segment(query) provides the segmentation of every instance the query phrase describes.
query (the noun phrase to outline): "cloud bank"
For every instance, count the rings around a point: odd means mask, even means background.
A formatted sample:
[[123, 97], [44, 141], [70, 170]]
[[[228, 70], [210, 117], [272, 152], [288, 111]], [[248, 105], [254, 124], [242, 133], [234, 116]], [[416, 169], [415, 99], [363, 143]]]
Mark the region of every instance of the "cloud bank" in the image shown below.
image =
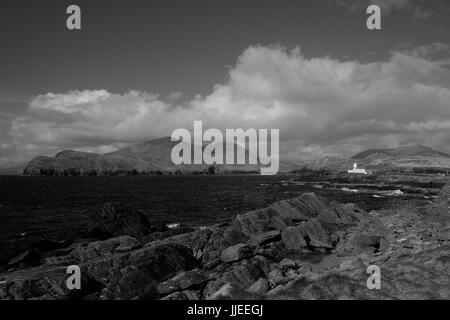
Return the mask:
[[202, 120], [206, 126], [218, 128], [279, 128], [282, 154], [293, 159], [319, 157], [325, 155], [349, 155], [367, 148], [390, 147], [412, 143], [422, 143], [450, 153], [450, 47], [440, 43], [404, 52], [393, 52], [389, 60], [372, 63], [339, 60], [329, 57], [305, 58], [298, 47], [292, 50], [277, 46], [250, 46], [238, 58], [235, 66], [230, 69], [228, 82], [216, 85], [208, 96], [197, 96], [187, 103], [177, 104], [178, 96], [162, 99], [156, 94], [134, 91], [121, 94], [100, 90], [71, 91], [63, 93], [47, 93], [33, 98], [26, 113], [12, 121], [9, 140], [0, 145], [0, 162], [26, 160], [37, 154], [53, 154], [63, 149], [73, 149], [104, 153], [128, 144], [170, 135], [175, 128], [192, 128], [193, 120]]

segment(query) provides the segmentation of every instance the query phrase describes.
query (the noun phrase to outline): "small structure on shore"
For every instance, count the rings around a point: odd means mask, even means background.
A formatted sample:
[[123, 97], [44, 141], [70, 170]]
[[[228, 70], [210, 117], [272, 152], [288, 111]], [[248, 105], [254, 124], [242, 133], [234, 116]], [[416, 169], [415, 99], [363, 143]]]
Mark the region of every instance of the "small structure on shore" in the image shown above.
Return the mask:
[[354, 163], [353, 168], [352, 170], [348, 170], [348, 173], [351, 174], [364, 174], [366, 175], [370, 173], [364, 169], [362, 169], [358, 168], [358, 167], [357, 163]]

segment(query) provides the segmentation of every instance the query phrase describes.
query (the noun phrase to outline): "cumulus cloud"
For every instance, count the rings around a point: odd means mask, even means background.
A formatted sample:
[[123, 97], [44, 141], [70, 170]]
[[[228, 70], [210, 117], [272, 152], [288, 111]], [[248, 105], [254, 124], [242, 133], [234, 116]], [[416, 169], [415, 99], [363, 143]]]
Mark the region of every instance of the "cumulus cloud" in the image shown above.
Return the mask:
[[[228, 82], [214, 86], [212, 93], [206, 96], [198, 96], [184, 104], [177, 104], [170, 99], [165, 101], [155, 94], [133, 91], [122, 94], [112, 93], [105, 90], [91, 90], [44, 94], [33, 98], [26, 114], [13, 120], [10, 133], [12, 143], [19, 154], [48, 153], [68, 148], [98, 152], [107, 152], [127, 144], [170, 135], [174, 128], [192, 128], [193, 120], [203, 120], [206, 127], [224, 128], [279, 128], [282, 141], [282, 153], [292, 158], [316, 157], [328, 154], [339, 155], [348, 155], [366, 148], [389, 147], [412, 143], [423, 143], [450, 153], [448, 145], [450, 124], [450, 76], [448, 46], [442, 43], [404, 52], [393, 52], [389, 60], [372, 63], [363, 63], [356, 61], [342, 61], [328, 57], [306, 58], [298, 47], [292, 50], [277, 46], [251, 46], [240, 55], [234, 67], [230, 69]], [[438, 55], [431, 54], [438, 50], [442, 53]]]
[[25, 115], [14, 119], [11, 126], [10, 135], [14, 146], [21, 150], [22, 154], [28, 155], [39, 152], [49, 154], [68, 148], [83, 151], [105, 153], [126, 145], [132, 143], [166, 135], [173, 129], [184, 125], [183, 110], [190, 111], [179, 106], [160, 100], [157, 95], [143, 92], [132, 91], [122, 94], [117, 94], [102, 90], [85, 90], [83, 91], [71, 91], [63, 93], [47, 93], [33, 98]]
[[[375, 63], [363, 64], [356, 61], [341, 61], [327, 57], [307, 59], [302, 55], [299, 49], [288, 51], [281, 48], [251, 47], [241, 55], [236, 66], [230, 73], [230, 81], [225, 85], [216, 86], [214, 93], [208, 97], [197, 102], [200, 108], [212, 114], [219, 114], [221, 118], [232, 117], [241, 125], [279, 127], [284, 140], [295, 140], [299, 145], [312, 146], [321, 150], [325, 147], [335, 151], [334, 145], [346, 145], [349, 151], [367, 147], [392, 146], [407, 143], [430, 143], [441, 148], [445, 146], [432, 138], [436, 131], [445, 132], [445, 124], [450, 118], [449, 98], [450, 74], [446, 60], [432, 60], [416, 53], [394, 52], [388, 61]], [[421, 48], [421, 52], [430, 52], [433, 47]], [[445, 45], [439, 45], [440, 50]]]

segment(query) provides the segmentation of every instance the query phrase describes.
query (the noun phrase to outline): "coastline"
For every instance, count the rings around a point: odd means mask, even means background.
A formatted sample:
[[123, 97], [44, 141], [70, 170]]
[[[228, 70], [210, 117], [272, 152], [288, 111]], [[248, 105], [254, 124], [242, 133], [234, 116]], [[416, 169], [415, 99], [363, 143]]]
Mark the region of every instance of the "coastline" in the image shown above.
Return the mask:
[[[5, 299], [71, 299], [75, 293], [81, 299], [247, 299], [255, 298], [276, 299], [287, 295], [294, 298], [400, 298], [408, 294], [408, 287], [402, 288], [391, 283], [380, 290], [370, 291], [365, 287], [367, 276], [365, 268], [372, 263], [380, 265], [394, 282], [410, 281], [423, 287], [416, 295], [426, 299], [433, 289], [433, 297], [448, 299], [448, 284], [428, 277], [437, 270], [450, 270], [442, 265], [450, 261], [442, 258], [450, 254], [448, 234], [449, 227], [448, 198], [450, 188], [446, 186], [428, 208], [413, 210], [407, 207], [396, 210], [380, 210], [376, 212], [366, 212], [351, 204], [342, 204], [308, 193], [296, 198], [277, 202], [267, 208], [236, 215], [231, 223], [211, 226], [190, 232], [164, 237], [164, 232], [144, 234], [149, 225], [137, 223], [131, 230], [123, 230], [107, 221], [97, 220], [97, 227], [115, 231], [114, 236], [105, 240], [87, 241], [73, 244], [71, 248], [61, 248], [44, 259], [44, 264], [30, 269], [23, 269], [0, 275], [0, 298]], [[67, 264], [79, 264], [86, 282], [82, 291], [72, 292], [65, 287]], [[98, 209], [111, 217], [136, 220], [136, 210], [132, 209], [125, 215], [120, 214], [121, 208]], [[301, 256], [315, 254], [324, 266], [320, 268], [306, 259], [289, 259], [297, 254]], [[334, 277], [344, 279], [335, 290], [327, 287]], [[316, 289], [326, 285], [328, 291], [324, 297]], [[405, 273], [399, 271], [413, 262], [415, 266]], [[421, 235], [426, 229], [429, 233], [426, 239]], [[421, 265], [422, 260], [435, 262]], [[422, 269], [420, 275], [416, 274], [418, 268]], [[346, 287], [351, 291], [341, 290]]]

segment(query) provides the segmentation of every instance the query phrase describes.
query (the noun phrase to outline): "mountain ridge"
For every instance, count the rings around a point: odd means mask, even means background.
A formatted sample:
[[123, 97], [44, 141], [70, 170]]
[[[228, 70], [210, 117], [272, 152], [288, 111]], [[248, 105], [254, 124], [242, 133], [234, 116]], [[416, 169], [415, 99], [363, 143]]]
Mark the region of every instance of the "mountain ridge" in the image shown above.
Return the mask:
[[371, 155], [376, 154], [384, 155], [392, 157], [423, 156], [433, 156], [450, 157], [450, 155], [446, 154], [446, 153], [435, 150], [429, 147], [418, 144], [414, 144], [410, 145], [401, 146], [396, 148], [376, 149], [369, 149], [352, 156], [350, 159], [363, 159]]
[[[38, 156], [31, 160], [23, 171], [23, 175], [104, 175], [127, 174], [135, 175], [142, 174], [162, 174], [219, 173], [259, 173], [260, 166], [251, 164], [236, 165], [226, 164], [211, 165], [203, 164], [198, 165], [192, 164], [186, 164], [176, 165], [172, 163], [171, 156], [172, 148], [176, 145], [184, 142], [176, 141], [172, 141], [169, 136], [136, 144], [111, 152], [102, 155], [100, 154], [69, 150], [64, 150], [58, 153], [54, 157], [44, 156]], [[191, 145], [186, 143], [186, 147], [192, 151]], [[237, 153], [238, 148], [243, 148], [235, 144], [235, 149]]]

